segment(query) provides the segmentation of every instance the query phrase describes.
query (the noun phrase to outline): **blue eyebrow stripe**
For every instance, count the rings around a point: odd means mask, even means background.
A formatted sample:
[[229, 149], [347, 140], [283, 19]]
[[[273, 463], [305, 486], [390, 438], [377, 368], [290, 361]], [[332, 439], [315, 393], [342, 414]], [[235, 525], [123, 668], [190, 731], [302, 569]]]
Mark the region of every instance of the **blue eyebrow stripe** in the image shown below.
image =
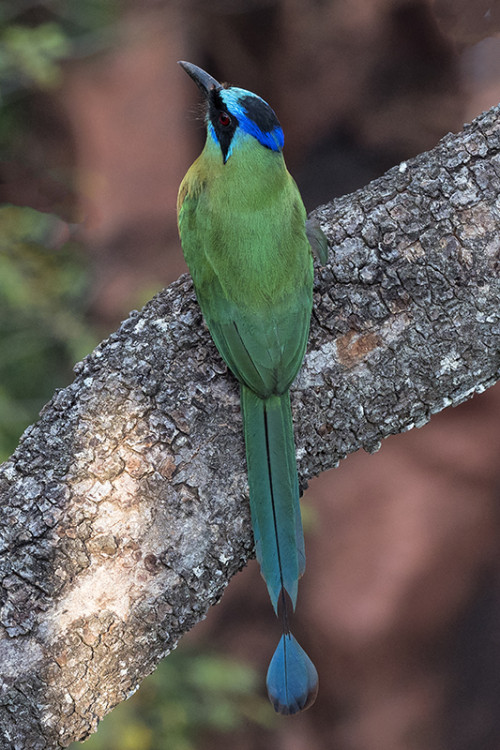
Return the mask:
[[263, 131], [258, 127], [254, 121], [246, 117], [239, 119], [240, 126], [244, 131], [253, 136], [264, 146], [274, 151], [278, 151], [282, 149], [284, 145], [284, 136], [282, 128], [280, 126], [276, 126], [272, 131]]
[[232, 87], [221, 91], [221, 97], [229, 112], [236, 117], [242, 130], [254, 137], [264, 146], [274, 151], [280, 151], [284, 145], [284, 134], [277, 117], [271, 107], [261, 98], [243, 89]]

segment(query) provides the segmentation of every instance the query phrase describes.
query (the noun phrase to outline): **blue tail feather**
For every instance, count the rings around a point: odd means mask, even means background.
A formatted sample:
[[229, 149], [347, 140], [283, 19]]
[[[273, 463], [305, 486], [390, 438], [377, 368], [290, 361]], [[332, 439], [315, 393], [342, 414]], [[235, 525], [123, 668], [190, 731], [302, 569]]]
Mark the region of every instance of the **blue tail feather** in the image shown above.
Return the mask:
[[266, 681], [269, 698], [276, 712], [285, 715], [294, 714], [309, 707], [315, 700], [318, 690], [318, 675], [313, 663], [291, 633], [283, 633], [269, 666]]
[[289, 393], [277, 394], [262, 398], [242, 384], [241, 399], [244, 423], [251, 511], [257, 558], [275, 611], [278, 616], [278, 603], [282, 602], [283, 634], [269, 666], [267, 677], [268, 695], [276, 711], [282, 714], [293, 714], [311, 706], [316, 697], [318, 688], [318, 675], [310, 659], [289, 631], [288, 612], [295, 609], [299, 576], [303, 574], [305, 565], [304, 542], [300, 510], [298, 481]]

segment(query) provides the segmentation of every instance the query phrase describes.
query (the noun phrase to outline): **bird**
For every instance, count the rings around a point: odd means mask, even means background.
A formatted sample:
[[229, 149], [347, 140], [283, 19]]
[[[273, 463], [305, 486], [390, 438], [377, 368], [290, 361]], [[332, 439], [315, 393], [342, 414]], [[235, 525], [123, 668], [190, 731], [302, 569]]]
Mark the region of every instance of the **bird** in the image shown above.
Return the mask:
[[204, 148], [187, 172], [180, 185], [177, 202], [178, 226], [183, 253], [193, 281], [196, 296], [215, 346], [240, 385], [240, 397], [245, 445], [251, 516], [257, 558], [276, 615], [281, 618], [282, 634], [265, 678], [269, 698], [276, 712], [290, 716], [314, 704], [318, 689], [318, 674], [311, 660], [290, 632], [290, 617], [296, 606], [298, 582], [306, 567], [289, 388], [303, 362], [309, 332], [313, 292], [313, 251], [324, 263], [327, 251], [326, 239], [319, 226], [308, 218], [297, 186], [286, 167], [283, 155], [284, 133], [274, 110], [259, 96], [247, 90], [220, 82], [198, 66], [182, 60], [178, 63], [197, 85], [203, 95], [206, 135]]

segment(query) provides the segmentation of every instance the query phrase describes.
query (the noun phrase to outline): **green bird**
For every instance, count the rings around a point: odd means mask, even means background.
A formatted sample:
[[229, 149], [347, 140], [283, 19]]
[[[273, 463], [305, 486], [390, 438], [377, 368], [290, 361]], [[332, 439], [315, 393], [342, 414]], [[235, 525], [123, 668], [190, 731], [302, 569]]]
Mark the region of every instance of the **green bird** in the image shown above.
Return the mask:
[[277, 713], [292, 714], [310, 706], [316, 698], [319, 680], [314, 665], [289, 630], [289, 602], [295, 610], [299, 577], [304, 573], [305, 557], [289, 389], [301, 365], [307, 343], [312, 307], [313, 265], [311, 246], [325, 259], [326, 239], [317, 226], [306, 223], [306, 213], [298, 188], [287, 170], [282, 153], [285, 137], [275, 113], [261, 97], [241, 88], [223, 85], [196, 65], [181, 61], [180, 65], [198, 85], [206, 101], [206, 141], [203, 151], [182, 180], [178, 197], [178, 224], [182, 247], [206, 324], [221, 356], [240, 383], [252, 523], [257, 557], [275, 612], [282, 617], [283, 633], [267, 672], [267, 692]]

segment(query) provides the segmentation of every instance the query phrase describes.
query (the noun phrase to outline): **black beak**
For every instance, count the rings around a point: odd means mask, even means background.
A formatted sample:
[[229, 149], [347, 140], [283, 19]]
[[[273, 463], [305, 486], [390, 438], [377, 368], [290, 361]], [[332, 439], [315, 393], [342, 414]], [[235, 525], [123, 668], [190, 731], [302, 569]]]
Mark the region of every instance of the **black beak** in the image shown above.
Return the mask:
[[184, 61], [178, 61], [178, 63], [194, 81], [198, 86], [206, 98], [207, 98], [211, 90], [217, 90], [222, 88], [219, 82], [209, 74], [199, 67], [191, 63]]

